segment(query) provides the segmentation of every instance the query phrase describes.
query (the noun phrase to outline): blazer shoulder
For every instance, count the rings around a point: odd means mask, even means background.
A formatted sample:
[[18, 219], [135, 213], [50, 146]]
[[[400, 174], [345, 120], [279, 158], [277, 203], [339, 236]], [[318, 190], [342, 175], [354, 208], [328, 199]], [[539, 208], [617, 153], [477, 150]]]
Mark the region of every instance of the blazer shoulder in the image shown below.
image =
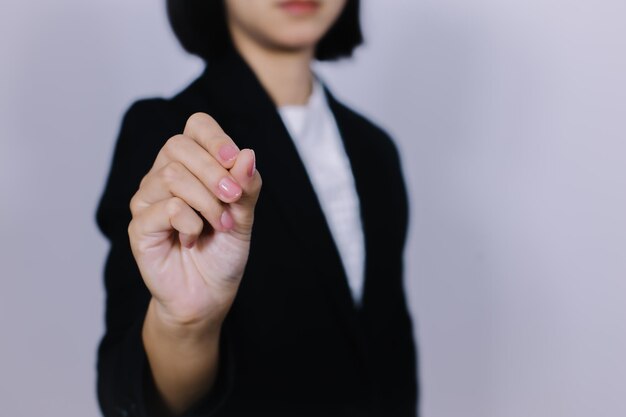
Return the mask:
[[[167, 130], [177, 133], [181, 133], [189, 116], [200, 109], [206, 109], [208, 103], [207, 102], [206, 92], [201, 88], [201, 76], [178, 93], [168, 98], [160, 97], [152, 97], [140, 99], [134, 102], [128, 109], [124, 117], [122, 127], [127, 127], [131, 128], [137, 126], [144, 128], [154, 127], [154, 129]], [[150, 126], [145, 126], [147, 122]]]
[[167, 109], [169, 100], [161, 97], [152, 97], [150, 98], [142, 98], [132, 103], [126, 111], [123, 119], [123, 123], [138, 121], [152, 117], [158, 114], [162, 115]]
[[123, 159], [125, 157], [135, 160], [142, 160], [146, 158], [152, 158], [155, 151], [161, 148], [168, 138], [183, 131], [178, 126], [176, 112], [172, 111], [170, 101], [162, 98], [150, 98], [136, 101], [128, 108], [123, 117], [116, 145], [116, 156]]
[[[161, 131], [172, 131], [178, 127], [180, 116], [173, 99], [159, 98], [155, 98], [142, 99], [135, 101], [127, 110], [122, 120], [121, 133], [132, 132], [136, 130]], [[136, 137], [141, 138], [150, 137], [144, 134]]]
[[129, 218], [128, 205], [142, 178], [149, 170], [162, 146], [172, 136], [182, 131], [177, 128], [176, 116], [172, 110], [168, 100], [160, 98], [151, 98], [136, 101], [127, 109], [122, 119], [115, 144], [108, 176], [102, 196], [97, 211], [97, 221], [100, 228], [106, 235], [110, 235], [117, 227], [117, 223], [121, 218], [125, 223]]

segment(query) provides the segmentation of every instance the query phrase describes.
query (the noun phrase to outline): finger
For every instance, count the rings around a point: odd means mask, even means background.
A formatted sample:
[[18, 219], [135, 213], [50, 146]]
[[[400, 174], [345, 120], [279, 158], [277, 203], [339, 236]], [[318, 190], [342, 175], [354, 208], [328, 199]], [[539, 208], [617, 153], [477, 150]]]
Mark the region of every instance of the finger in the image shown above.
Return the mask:
[[149, 175], [163, 173], [163, 169], [176, 162], [182, 164], [222, 201], [227, 203], [235, 201], [241, 196], [242, 190], [240, 186], [237, 182], [224, 167], [193, 139], [183, 135], [178, 135], [171, 138], [161, 150]]
[[256, 168], [256, 157], [255, 152], [251, 149], [243, 149], [240, 153], [233, 167], [230, 171], [231, 176], [239, 183], [242, 189], [242, 195], [241, 199], [237, 201], [237, 204], [246, 205], [254, 205], [258, 197], [261, 185], [261, 177]]
[[236, 224], [242, 228], [251, 227], [253, 220], [254, 208], [258, 199], [262, 183], [261, 177], [259, 173], [256, 169], [256, 157], [254, 151], [250, 149], [243, 149], [240, 153], [233, 167], [230, 171], [231, 175], [235, 178], [242, 188], [242, 195], [240, 199], [233, 203], [229, 204], [229, 210]]
[[183, 134], [193, 139], [221, 164], [224, 168], [229, 169], [233, 166], [239, 153], [239, 149], [234, 142], [223, 130], [216, 121], [212, 117], [205, 113], [195, 113], [187, 120]]
[[154, 204], [172, 197], [178, 197], [202, 215], [211, 225], [216, 230], [225, 231], [230, 229], [231, 223], [228, 218], [228, 213], [224, 219], [224, 207], [218, 198], [204, 186], [205, 185], [183, 165], [177, 162], [172, 162], [153, 175], [147, 176], [141, 187], [131, 201], [131, 212], [134, 214]]
[[[194, 210], [180, 198], [176, 197], [172, 197], [152, 205], [133, 218], [129, 226], [129, 236], [134, 249], [144, 252], [148, 249], [166, 240], [171, 239], [172, 232], [178, 232], [183, 245], [190, 248], [202, 232], [204, 225], [202, 220]], [[135, 241], [141, 246], [136, 246]]]

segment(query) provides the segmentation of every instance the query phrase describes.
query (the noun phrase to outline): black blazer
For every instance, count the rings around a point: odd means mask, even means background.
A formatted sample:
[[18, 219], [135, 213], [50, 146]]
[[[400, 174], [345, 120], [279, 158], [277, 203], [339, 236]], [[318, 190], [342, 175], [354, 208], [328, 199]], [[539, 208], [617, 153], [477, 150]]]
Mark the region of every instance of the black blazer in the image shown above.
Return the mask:
[[129, 202], [166, 139], [182, 131], [189, 114], [200, 111], [211, 114], [241, 148], [254, 148], [264, 184], [257, 206], [249, 261], [237, 296], [224, 325], [218, 380], [213, 393], [188, 414], [204, 416], [415, 416], [417, 400], [416, 361], [412, 330], [402, 285], [403, 255], [407, 226], [407, 201], [397, 150], [385, 132], [337, 101], [326, 91], [350, 160], [360, 201], [366, 248], [366, 275], [362, 306], [355, 308], [342, 264], [307, 173], [271, 99], [242, 58], [235, 53], [209, 65], [203, 75], [173, 99], [148, 99], [133, 104], [124, 118], [106, 188], [97, 213], [98, 226], [112, 243], [105, 270], [106, 299], [106, 332], [98, 351], [98, 390], [100, 405], [106, 416], [146, 416], [144, 393], [151, 383], [149, 368], [141, 340], [141, 327], [150, 297], [130, 252], [127, 229], [130, 219]]

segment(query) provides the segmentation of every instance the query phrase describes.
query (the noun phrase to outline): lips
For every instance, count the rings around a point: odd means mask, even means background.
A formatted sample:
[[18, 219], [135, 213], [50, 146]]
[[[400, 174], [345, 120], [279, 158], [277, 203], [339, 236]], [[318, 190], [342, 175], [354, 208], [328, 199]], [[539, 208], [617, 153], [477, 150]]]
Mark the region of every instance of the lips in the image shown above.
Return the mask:
[[315, 13], [319, 9], [320, 5], [319, 1], [311, 0], [287, 0], [279, 3], [279, 7], [288, 13], [292, 15], [300, 16]]

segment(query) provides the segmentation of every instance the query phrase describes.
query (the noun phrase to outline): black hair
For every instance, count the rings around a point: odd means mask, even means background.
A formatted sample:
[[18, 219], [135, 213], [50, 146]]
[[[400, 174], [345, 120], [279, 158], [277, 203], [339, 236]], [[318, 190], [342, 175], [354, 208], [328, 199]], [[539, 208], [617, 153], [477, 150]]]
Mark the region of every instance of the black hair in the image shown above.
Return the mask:
[[[233, 48], [232, 42], [227, 25], [224, 0], [166, 0], [168, 19], [176, 36], [185, 50], [202, 58], [206, 61], [223, 56]], [[315, 58], [321, 61], [330, 60], [351, 56], [354, 49], [362, 43], [363, 39], [359, 16], [359, 0], [348, 0], [341, 14], [317, 45], [315, 53]]]

